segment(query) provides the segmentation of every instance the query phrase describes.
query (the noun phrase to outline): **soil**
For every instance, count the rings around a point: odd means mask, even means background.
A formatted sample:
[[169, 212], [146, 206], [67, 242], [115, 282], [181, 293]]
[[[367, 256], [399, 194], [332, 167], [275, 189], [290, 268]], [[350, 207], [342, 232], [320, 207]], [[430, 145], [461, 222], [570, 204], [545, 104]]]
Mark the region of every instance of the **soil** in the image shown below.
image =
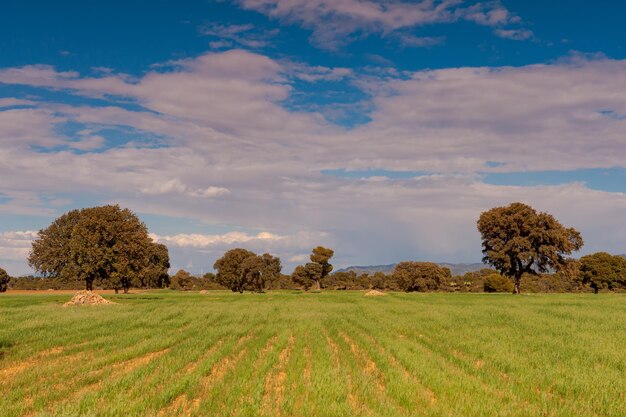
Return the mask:
[[94, 305], [117, 304], [105, 299], [98, 294], [91, 291], [87, 291], [83, 290], [76, 293], [72, 299], [63, 305], [64, 307], [78, 305]]
[[384, 296], [387, 294], [381, 291], [377, 290], [372, 289], [374, 290], [370, 290], [365, 293], [365, 296]]

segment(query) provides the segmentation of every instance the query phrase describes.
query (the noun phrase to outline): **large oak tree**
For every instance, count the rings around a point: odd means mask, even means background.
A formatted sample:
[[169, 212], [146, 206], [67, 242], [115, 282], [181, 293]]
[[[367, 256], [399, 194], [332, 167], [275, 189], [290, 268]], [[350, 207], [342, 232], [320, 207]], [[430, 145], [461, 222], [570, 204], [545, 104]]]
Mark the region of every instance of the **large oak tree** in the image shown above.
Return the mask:
[[567, 256], [583, 247], [583, 240], [579, 232], [573, 228], [567, 228], [563, 226], [550, 214], [537, 211], [528, 205], [517, 202], [505, 207], [497, 207], [482, 213], [478, 221], [478, 230], [482, 236], [483, 261], [496, 269], [502, 274], [513, 280], [514, 284], [513, 294], [519, 293], [523, 274], [535, 274], [548, 272], [552, 269], [559, 270], [567, 264]]
[[[152, 265], [155, 248], [145, 226], [131, 210], [121, 208], [117, 205], [102, 206], [71, 211], [59, 217], [47, 228], [39, 231], [38, 236], [33, 242], [28, 261], [32, 268], [46, 276], [53, 277], [67, 282], [73, 280], [84, 281], [87, 290], [92, 290], [94, 282], [101, 282], [117, 288], [123, 288], [125, 292], [150, 268], [160, 269], [162, 274], [165, 263], [159, 260], [159, 265]], [[163, 259], [162, 252], [159, 258]]]

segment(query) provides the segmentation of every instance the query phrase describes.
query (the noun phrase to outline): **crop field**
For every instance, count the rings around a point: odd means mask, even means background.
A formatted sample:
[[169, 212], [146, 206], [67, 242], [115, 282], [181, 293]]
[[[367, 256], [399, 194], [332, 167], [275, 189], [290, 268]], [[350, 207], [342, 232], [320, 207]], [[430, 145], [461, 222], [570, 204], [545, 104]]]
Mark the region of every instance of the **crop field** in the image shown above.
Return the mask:
[[206, 294], [156, 291], [106, 297], [119, 305], [62, 308], [69, 294], [4, 294], [0, 296], [0, 415], [7, 416], [299, 416], [626, 416], [626, 297], [618, 295], [570, 294], [566, 295], [390, 294], [384, 297], [364, 297], [362, 292], [235, 294], [217, 291]]

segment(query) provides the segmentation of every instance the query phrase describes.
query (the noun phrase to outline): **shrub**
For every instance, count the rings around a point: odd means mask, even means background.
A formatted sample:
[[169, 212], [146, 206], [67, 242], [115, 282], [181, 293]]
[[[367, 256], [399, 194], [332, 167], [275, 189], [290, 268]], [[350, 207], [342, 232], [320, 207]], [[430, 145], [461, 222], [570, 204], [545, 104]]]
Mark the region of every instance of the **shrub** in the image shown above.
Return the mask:
[[489, 275], [484, 278], [484, 292], [512, 292], [514, 287], [512, 282], [508, 279], [504, 277], [497, 273], [494, 273]]

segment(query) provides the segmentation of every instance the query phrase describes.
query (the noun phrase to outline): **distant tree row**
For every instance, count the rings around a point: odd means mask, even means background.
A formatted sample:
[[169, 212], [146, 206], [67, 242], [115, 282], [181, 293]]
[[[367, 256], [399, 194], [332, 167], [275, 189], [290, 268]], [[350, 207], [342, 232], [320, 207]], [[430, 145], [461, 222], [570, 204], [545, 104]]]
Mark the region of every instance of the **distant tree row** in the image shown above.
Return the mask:
[[[481, 214], [477, 226], [482, 238], [483, 262], [493, 268], [453, 278], [449, 269], [427, 262], [399, 262], [392, 274], [357, 275], [352, 272], [331, 273], [334, 267], [330, 262], [335, 252], [331, 249], [319, 246], [313, 249], [308, 263], [296, 267], [290, 277], [281, 273], [281, 259], [268, 253], [259, 255], [242, 248], [231, 249], [214, 263], [216, 273], [197, 278], [182, 270], [169, 279], [169, 256], [166, 246], [152, 241], [145, 226], [133, 212], [115, 205], [73, 210], [59, 217], [47, 228], [39, 231], [28, 260], [29, 264], [46, 279], [51, 288], [66, 287], [82, 281], [89, 291], [96, 284], [101, 287], [128, 290], [131, 286], [146, 288], [170, 287], [174, 289], [211, 288], [227, 288], [235, 292], [253, 291], [260, 292], [274, 288], [301, 288], [305, 290], [375, 288], [406, 291], [481, 291], [494, 292], [532, 290], [548, 291], [615, 290], [626, 288], [626, 259], [603, 252], [588, 255], [576, 260], [567, 256], [583, 247], [582, 237], [576, 229], [563, 227], [552, 215], [537, 211], [524, 203], [514, 203], [505, 207], [496, 207]], [[0, 268], [0, 293], [10, 287], [40, 285], [39, 278], [12, 279]]]

